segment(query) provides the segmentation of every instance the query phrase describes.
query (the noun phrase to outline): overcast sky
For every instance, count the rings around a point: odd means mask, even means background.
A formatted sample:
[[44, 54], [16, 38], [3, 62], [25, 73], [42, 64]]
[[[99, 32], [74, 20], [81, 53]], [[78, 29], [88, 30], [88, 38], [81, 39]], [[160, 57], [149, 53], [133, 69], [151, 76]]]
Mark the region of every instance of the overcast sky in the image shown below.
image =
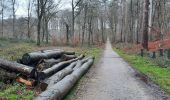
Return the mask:
[[[28, 0], [18, 0], [19, 2], [18, 7], [16, 12], [16, 16], [27, 16], [27, 4]], [[61, 7], [59, 8], [64, 9], [70, 9], [71, 7], [71, 0], [62, 0], [61, 5]], [[57, 3], [57, 0], [56, 1]]]

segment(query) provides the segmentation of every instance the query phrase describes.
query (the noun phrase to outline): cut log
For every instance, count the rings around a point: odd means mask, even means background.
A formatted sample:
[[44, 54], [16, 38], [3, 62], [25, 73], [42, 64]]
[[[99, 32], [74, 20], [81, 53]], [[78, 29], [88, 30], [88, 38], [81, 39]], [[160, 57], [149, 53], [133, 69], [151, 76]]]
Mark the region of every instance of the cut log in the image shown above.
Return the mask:
[[81, 65], [88, 61], [88, 59], [94, 59], [94, 57], [88, 57], [83, 59], [78, 61], [76, 65], [73, 69], [74, 70], [75, 70], [81, 67]]
[[59, 49], [53, 49], [51, 50], [41, 50], [42, 53], [51, 52], [57, 51], [64, 52], [63, 54], [71, 55], [75, 55], [75, 52], [71, 51], [66, 51]]
[[72, 63], [68, 66], [62, 70], [58, 72], [49, 78], [45, 80], [45, 84], [46, 82], [48, 84], [48, 88], [52, 86], [61, 80], [66, 76], [72, 73], [73, 72], [73, 68], [76, 64], [78, 62], [74, 62]]
[[44, 65], [43, 63], [44, 69], [45, 69], [49, 68], [58, 63], [64, 61], [61, 59], [56, 59], [58, 60], [54, 59], [44, 59], [43, 61]]
[[53, 66], [52, 67], [42, 71], [43, 72], [39, 72], [38, 76], [40, 80], [44, 80], [46, 78], [51, 76], [57, 72], [61, 70], [67, 66], [71, 63], [78, 60], [82, 59], [84, 56], [85, 55], [80, 55], [80, 56], [74, 59], [66, 61], [61, 62]]
[[71, 60], [72, 59], [76, 58], [76, 55], [71, 55], [63, 54], [61, 58], [63, 61]]
[[9, 61], [2, 59], [0, 59], [0, 66], [1, 68], [6, 70], [9, 71], [17, 73], [22, 73], [22, 74], [27, 76], [32, 77], [35, 75], [35, 69], [31, 67], [17, 63]]
[[75, 55], [75, 52], [69, 51], [64, 51], [64, 54], [69, 55]]
[[35, 98], [35, 100], [62, 100], [62, 99], [69, 91], [81, 77], [84, 73], [85, 74], [90, 67], [93, 63], [94, 59], [89, 59], [87, 62], [82, 65], [83, 66], [77, 69], [78, 70], [73, 71], [73, 73], [67, 76], [60, 81], [56, 84], [53, 86], [49, 88], [45, 91], [41, 93], [38, 97]]
[[60, 62], [70, 60], [76, 58], [76, 56], [74, 55], [69, 55], [63, 54], [61, 58], [57, 59], [58, 60], [51, 58], [53, 59], [44, 59], [41, 63], [36, 65], [36, 67], [38, 71], [43, 71], [41, 70], [47, 69], [53, 66], [54, 65], [59, 63]]
[[16, 80], [17, 82], [25, 84], [27, 86], [34, 86], [35, 81], [33, 81], [27, 80], [21, 77], [17, 77]]
[[23, 55], [22, 59], [22, 63], [27, 65], [32, 64], [36, 62], [38, 62], [42, 59], [49, 59], [53, 58], [56, 59], [61, 57], [61, 55], [65, 52], [61, 51], [55, 51], [51, 52], [45, 52], [43, 53], [39, 52], [27, 53]]
[[49, 68], [54, 65], [60, 62], [70, 60], [76, 58], [76, 56], [74, 55], [69, 55], [63, 54], [61, 58], [57, 59], [52, 59], [54, 58], [50, 59], [44, 59], [43, 62], [46, 69]]
[[12, 73], [7, 71], [4, 69], [0, 68], [0, 78], [1, 80], [8, 79], [16, 79], [17, 78], [17, 74], [13, 72]]
[[41, 50], [42, 53], [47, 52], [60, 51], [64, 51], [60, 49], [53, 49], [51, 50]]

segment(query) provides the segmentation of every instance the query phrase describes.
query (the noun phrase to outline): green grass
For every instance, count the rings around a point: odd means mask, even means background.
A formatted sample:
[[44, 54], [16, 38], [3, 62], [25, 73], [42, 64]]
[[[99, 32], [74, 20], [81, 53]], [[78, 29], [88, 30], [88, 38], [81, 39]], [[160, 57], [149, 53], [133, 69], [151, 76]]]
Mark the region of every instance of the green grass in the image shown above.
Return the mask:
[[[8, 60], [15, 61], [20, 58], [21, 58], [24, 53], [29, 52], [35, 48], [36, 47], [35, 44], [31, 43], [24, 42], [22, 43], [23, 42], [17, 43], [11, 43], [8, 41], [7, 41], [0, 39], [0, 41], [4, 41], [2, 42], [6, 44], [6, 46], [1, 47], [0, 50], [0, 58], [3, 58]], [[33, 98], [34, 96], [34, 92], [31, 90], [27, 90], [25, 86], [21, 84], [17, 83], [13, 83], [15, 84], [4, 85], [3, 90], [0, 90], [0, 97], [3, 97], [8, 99], [9, 100], [15, 100], [20, 99], [29, 100]], [[1, 83], [3, 81], [1, 80], [0, 80]], [[0, 72], [1, 74], [1, 70]], [[19, 93], [20, 92], [22, 93]]]
[[117, 49], [113, 49], [128, 62], [132, 65], [132, 67], [139, 71], [139, 72], [148, 76], [152, 81], [158, 85], [167, 92], [170, 93], [170, 72], [167, 68], [163, 68], [159, 66], [152, 62], [149, 58], [143, 57], [141, 57], [137, 55], [129, 55], [122, 51]]
[[15, 84], [7, 86], [6, 89], [0, 92], [0, 97], [2, 98], [3, 97], [8, 99], [9, 100], [14, 100], [21, 99], [28, 100], [33, 99], [34, 95], [34, 92], [31, 90], [26, 89], [26, 86], [25, 86], [21, 84], [15, 83]]

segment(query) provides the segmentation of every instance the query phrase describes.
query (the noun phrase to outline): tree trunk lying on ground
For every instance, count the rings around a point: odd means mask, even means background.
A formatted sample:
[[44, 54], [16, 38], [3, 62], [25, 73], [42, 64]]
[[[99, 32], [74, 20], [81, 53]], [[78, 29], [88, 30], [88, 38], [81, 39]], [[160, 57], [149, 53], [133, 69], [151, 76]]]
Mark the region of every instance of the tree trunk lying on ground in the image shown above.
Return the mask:
[[40, 80], [44, 80], [45, 78], [49, 77], [59, 71], [67, 66], [71, 63], [78, 60], [82, 59], [84, 56], [85, 55], [80, 55], [80, 56], [74, 59], [66, 61], [61, 62], [53, 66], [52, 67], [42, 71], [43, 72], [39, 72], [38, 76]]
[[46, 49], [48, 50], [41, 50], [42, 53], [46, 52], [59, 51], [64, 51], [60, 49], [54, 49], [50, 50]]
[[70, 56], [75, 54], [75, 52], [68, 52], [61, 50], [45, 50], [40, 52], [39, 51], [37, 52], [28, 53], [24, 54], [21, 61], [22, 61], [22, 63], [27, 65], [34, 64], [38, 62], [42, 59], [49, 59], [53, 58], [56, 59], [60, 58], [64, 53], [65, 55], [63, 56], [67, 57], [67, 59], [75, 57], [76, 56]]
[[58, 64], [58, 63], [63, 61], [63, 60], [59, 58], [60, 59], [55, 60], [57, 59], [44, 59], [38, 64], [36, 66], [37, 71], [39, 71], [39, 72], [49, 68], [56, 64]]
[[66, 51], [59, 49], [55, 49], [51, 50], [44, 50], [40, 51], [43, 53], [48, 52], [58, 51], [63, 52], [63, 54], [71, 55], [75, 55], [75, 52], [70, 51]]
[[73, 69], [74, 70], [75, 70], [81, 67], [81, 65], [88, 61], [88, 59], [94, 59], [94, 57], [88, 57], [83, 59], [78, 61], [76, 65]]
[[48, 84], [48, 88], [52, 86], [61, 80], [66, 76], [72, 73], [73, 72], [73, 68], [77, 63], [78, 62], [74, 62], [72, 63], [68, 66], [62, 70], [58, 72], [52, 76], [45, 80], [45, 84], [46, 82]]
[[70, 60], [76, 58], [76, 56], [74, 55], [69, 55], [63, 54], [61, 58], [57, 59], [52, 59], [54, 58], [50, 59], [45, 59], [41, 62], [43, 63], [39, 63], [41, 64], [36, 66], [39, 67], [37, 68], [42, 67], [44, 68], [40, 68], [44, 70], [45, 69], [49, 68], [58, 63], [64, 61]]
[[76, 58], [76, 55], [71, 55], [63, 54], [61, 58], [63, 61], [70, 60]]
[[9, 80], [12, 79], [16, 79], [17, 75], [17, 74], [13, 72], [11, 73], [7, 71], [4, 69], [0, 68], [0, 79], [3, 80], [7, 80], [5, 79]]
[[48, 88], [55, 84], [65, 77], [66, 76], [70, 74], [75, 70], [81, 67], [84, 63], [88, 61], [88, 59], [95, 59], [92, 57], [87, 57], [89, 58], [85, 58], [81, 60], [79, 60], [76, 62], [71, 63], [71, 64], [62, 70], [58, 72], [49, 78], [45, 80], [45, 84], [46, 82], [48, 84]]
[[42, 59], [49, 59], [53, 58], [56, 59], [61, 57], [61, 55], [65, 52], [61, 51], [53, 51], [51, 52], [45, 52], [43, 53], [39, 52], [27, 53], [23, 55], [22, 59], [22, 63], [28, 65], [33, 63], [38, 62]]
[[64, 54], [69, 55], [75, 55], [75, 52], [69, 51], [64, 51]]
[[19, 73], [23, 73], [22, 74], [27, 76], [32, 77], [35, 75], [35, 70], [31, 67], [17, 63], [9, 61], [2, 59], [0, 59], [0, 66], [1, 68], [11, 72]]
[[87, 71], [93, 63], [94, 59], [87, 59], [89, 60], [85, 63], [79, 68], [74, 71], [73, 72], [73, 73], [67, 76], [60, 81], [56, 84], [53, 86], [49, 88], [38, 96], [38, 97], [35, 98], [35, 100], [61, 100], [69, 91], [81, 77], [86, 71], [87, 73]]

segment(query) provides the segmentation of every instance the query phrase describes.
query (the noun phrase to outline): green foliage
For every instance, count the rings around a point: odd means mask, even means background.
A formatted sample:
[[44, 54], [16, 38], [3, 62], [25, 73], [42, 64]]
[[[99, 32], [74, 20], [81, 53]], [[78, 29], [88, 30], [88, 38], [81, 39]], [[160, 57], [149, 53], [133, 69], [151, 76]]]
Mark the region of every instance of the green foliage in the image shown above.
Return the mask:
[[15, 84], [7, 86], [5, 90], [0, 92], [0, 97], [8, 98], [8, 100], [14, 100], [21, 99], [28, 100], [33, 99], [34, 95], [34, 92], [25, 88], [27, 87], [23, 85], [18, 83], [15, 83]]
[[120, 50], [116, 49], [113, 49], [121, 56], [133, 66], [131, 67], [133, 67], [140, 72], [148, 76], [151, 80], [157, 84], [162, 88], [169, 93], [170, 93], [170, 72], [167, 68], [163, 68], [159, 66], [152, 62], [149, 58], [137, 56], [138, 55], [129, 55]]

